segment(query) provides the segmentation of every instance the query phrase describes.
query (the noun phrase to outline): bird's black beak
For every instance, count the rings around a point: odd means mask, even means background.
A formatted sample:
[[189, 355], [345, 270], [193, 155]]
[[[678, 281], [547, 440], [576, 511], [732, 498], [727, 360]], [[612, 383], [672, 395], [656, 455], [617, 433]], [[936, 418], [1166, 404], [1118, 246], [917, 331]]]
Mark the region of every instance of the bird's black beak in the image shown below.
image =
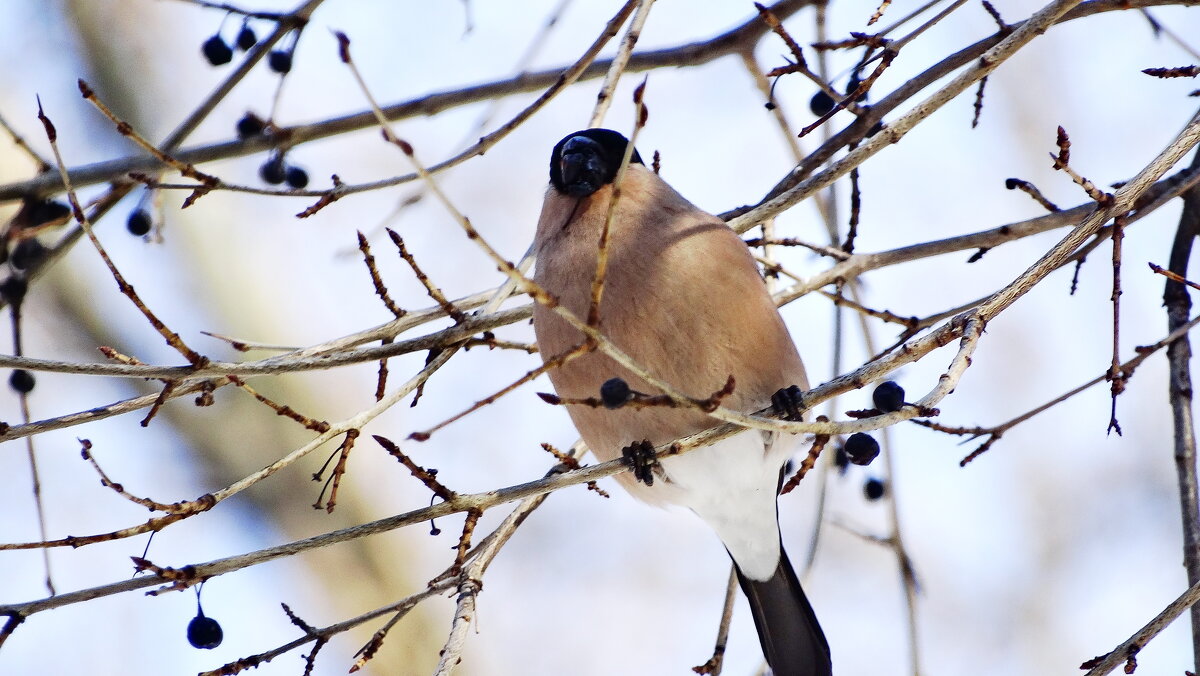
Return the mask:
[[576, 197], [585, 197], [595, 192], [605, 183], [609, 169], [605, 163], [602, 149], [598, 143], [585, 137], [574, 137], [567, 141], [562, 150], [559, 167], [564, 191], [569, 195]]

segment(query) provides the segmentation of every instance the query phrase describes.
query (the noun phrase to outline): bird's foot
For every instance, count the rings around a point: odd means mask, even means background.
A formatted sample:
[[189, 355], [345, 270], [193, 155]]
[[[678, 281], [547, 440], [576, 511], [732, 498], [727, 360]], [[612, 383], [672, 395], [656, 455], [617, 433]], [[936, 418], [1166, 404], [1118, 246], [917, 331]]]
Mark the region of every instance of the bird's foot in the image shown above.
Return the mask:
[[653, 469], [659, 465], [654, 449], [654, 445], [648, 440], [643, 440], [629, 445], [622, 449], [622, 461], [631, 467], [636, 480], [648, 486], [652, 486], [654, 480]]
[[772, 406], [776, 414], [787, 421], [800, 421], [806, 407], [803, 400], [803, 392], [796, 384], [776, 391], [771, 397]]

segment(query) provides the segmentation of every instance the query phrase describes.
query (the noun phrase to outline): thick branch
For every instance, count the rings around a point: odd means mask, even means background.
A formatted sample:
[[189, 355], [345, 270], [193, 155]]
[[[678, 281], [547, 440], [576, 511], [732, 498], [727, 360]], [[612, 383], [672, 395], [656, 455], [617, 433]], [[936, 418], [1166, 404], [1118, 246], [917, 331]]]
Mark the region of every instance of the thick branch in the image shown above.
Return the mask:
[[[1190, 373], [1191, 346], [1189, 338], [1184, 336], [1168, 347], [1169, 381], [1168, 387], [1174, 426], [1174, 455], [1180, 500], [1184, 561], [1189, 586], [1200, 583], [1200, 494], [1198, 490], [1196, 464], [1197, 458], [1195, 428], [1192, 413], [1193, 388]], [[1183, 207], [1169, 259], [1169, 271], [1186, 278], [1193, 243], [1200, 230], [1200, 187], [1194, 187], [1184, 194]], [[1178, 281], [1167, 279], [1164, 294], [1169, 329], [1173, 331], [1187, 322], [1192, 304], [1186, 286]], [[1194, 666], [1200, 666], [1200, 609], [1192, 605], [1191, 614]], [[1192, 169], [1200, 168], [1200, 151], [1193, 158]]]

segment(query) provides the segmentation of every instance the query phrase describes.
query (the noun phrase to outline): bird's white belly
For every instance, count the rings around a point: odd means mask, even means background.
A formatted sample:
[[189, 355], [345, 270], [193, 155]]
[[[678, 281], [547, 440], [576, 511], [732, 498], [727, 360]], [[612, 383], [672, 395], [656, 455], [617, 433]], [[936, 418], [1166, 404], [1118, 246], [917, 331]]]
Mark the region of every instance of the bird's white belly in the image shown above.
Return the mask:
[[[757, 430], [749, 430], [677, 457], [664, 459], [661, 464], [667, 480], [656, 481], [650, 492], [657, 501], [681, 505], [691, 509], [714, 530], [744, 574], [751, 579], [766, 580], [774, 573], [780, 554], [776, 504], [780, 469], [800, 440], [794, 435], [767, 435]], [[768, 450], [765, 437], [777, 439]]]

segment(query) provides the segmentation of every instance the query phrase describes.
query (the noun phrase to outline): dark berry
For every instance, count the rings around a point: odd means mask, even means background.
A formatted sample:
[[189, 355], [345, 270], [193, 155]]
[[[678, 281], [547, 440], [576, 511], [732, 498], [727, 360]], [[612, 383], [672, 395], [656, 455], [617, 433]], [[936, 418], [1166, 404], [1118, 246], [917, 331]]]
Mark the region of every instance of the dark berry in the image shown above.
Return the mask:
[[238, 48], [244, 51], [253, 48], [257, 43], [257, 37], [254, 31], [247, 25], [243, 25], [236, 38], [236, 44]]
[[627, 383], [622, 378], [613, 378], [604, 382], [600, 388], [600, 396], [603, 403], [606, 408], [613, 409], [619, 408], [625, 404], [632, 396], [632, 392]]
[[[852, 95], [858, 88], [862, 82], [857, 74], [853, 74], [847, 82], [846, 91], [847, 96]], [[865, 99], [865, 93], [863, 97]]]
[[872, 462], [880, 453], [880, 448], [877, 442], [869, 435], [865, 433], [855, 433], [846, 440], [844, 447], [851, 463], [864, 466]]
[[46, 252], [45, 246], [37, 239], [32, 237], [20, 241], [13, 249], [10, 254], [10, 262], [13, 267], [19, 270], [27, 270], [34, 265], [44, 257]]
[[56, 221], [70, 214], [70, 207], [61, 202], [50, 200], [46, 200], [40, 202], [34, 206], [31, 214], [30, 225], [35, 226]]
[[836, 450], [835, 455], [835, 464], [840, 474], [844, 474], [847, 470], [850, 463], [849, 455], [848, 455], [843, 446], [839, 446]]
[[27, 291], [28, 286], [25, 278], [16, 276], [11, 276], [0, 282], [0, 298], [10, 305], [19, 305], [23, 300]]
[[10, 376], [9, 383], [12, 389], [20, 393], [26, 394], [32, 391], [35, 385], [35, 378], [31, 373], [23, 369], [18, 369], [13, 371]]
[[211, 618], [205, 616], [202, 611], [189, 622], [187, 629], [187, 637], [190, 644], [194, 647], [200, 649], [212, 649], [217, 647], [221, 644], [223, 637], [223, 632], [218, 622]]
[[286, 172], [282, 157], [274, 155], [259, 168], [259, 176], [265, 182], [272, 185], [277, 185], [283, 182], [286, 177]]
[[127, 229], [132, 235], [141, 236], [148, 234], [151, 229], [153, 222], [149, 213], [144, 209], [139, 208], [134, 210], [129, 216], [127, 222]]
[[1005, 182], [1006, 189], [1011, 190], [1015, 189], [1019, 186], [1022, 181], [1016, 178], [1008, 178]]
[[236, 125], [237, 134], [239, 138], [247, 138], [257, 136], [263, 133], [265, 129], [265, 122], [252, 112], [247, 112], [239, 120]]
[[202, 48], [202, 52], [211, 65], [222, 65], [230, 62], [232, 59], [233, 52], [229, 45], [218, 35], [214, 35], [204, 42]]
[[819, 117], [824, 115], [833, 110], [835, 106], [835, 102], [831, 96], [822, 90], [818, 90], [810, 100], [810, 109], [813, 114]]
[[304, 188], [308, 185], [309, 177], [305, 170], [296, 166], [289, 166], [286, 170], [286, 182], [291, 188], [299, 190]]
[[268, 56], [268, 65], [272, 71], [282, 74], [287, 74], [292, 69], [292, 52], [284, 50], [272, 50]]
[[882, 498], [886, 491], [886, 485], [882, 480], [875, 478], [869, 478], [864, 484], [863, 488], [865, 497], [869, 500], [873, 501]]
[[877, 386], [872, 395], [873, 401], [876, 408], [883, 413], [888, 413], [898, 411], [905, 405], [905, 390], [894, 381], [887, 381]]
[[777, 107], [775, 103], [771, 101], [769, 101], [764, 104], [764, 108], [769, 111], [774, 111]]

